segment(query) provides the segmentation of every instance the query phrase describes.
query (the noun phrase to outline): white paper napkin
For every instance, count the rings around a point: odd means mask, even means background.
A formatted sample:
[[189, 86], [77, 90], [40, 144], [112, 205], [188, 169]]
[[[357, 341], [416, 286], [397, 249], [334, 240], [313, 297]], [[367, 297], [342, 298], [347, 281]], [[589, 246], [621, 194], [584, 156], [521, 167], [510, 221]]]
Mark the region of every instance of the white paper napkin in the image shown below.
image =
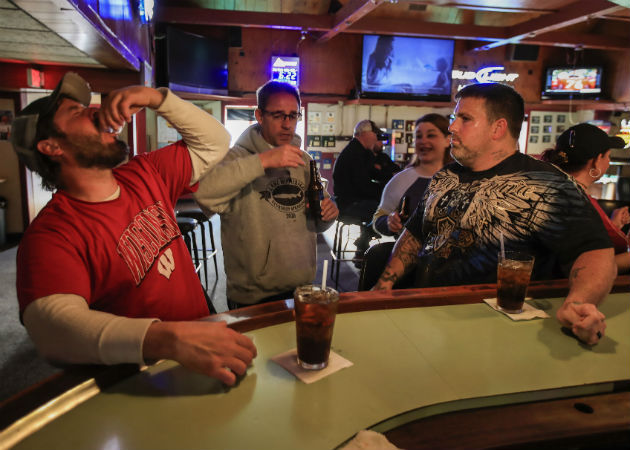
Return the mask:
[[398, 447], [394, 446], [383, 434], [369, 430], [360, 430], [354, 438], [347, 443], [341, 450], [399, 450]]
[[[497, 298], [489, 298], [487, 299], [483, 299], [483, 301], [495, 310], [500, 312], [504, 314], [513, 320], [517, 321], [524, 320], [531, 320], [537, 318], [551, 318], [545, 311], [538, 309], [531, 305], [525, 302], [523, 305], [523, 312], [515, 314], [508, 313], [500, 309], [497, 305]], [[531, 300], [531, 298], [526, 298], [526, 300]]]
[[327, 376], [344, 368], [352, 366], [352, 362], [342, 357], [331, 350], [327, 367], [320, 370], [306, 370], [299, 366], [297, 362], [297, 349], [296, 348], [272, 357], [271, 360], [287, 370], [305, 383], [309, 384]]

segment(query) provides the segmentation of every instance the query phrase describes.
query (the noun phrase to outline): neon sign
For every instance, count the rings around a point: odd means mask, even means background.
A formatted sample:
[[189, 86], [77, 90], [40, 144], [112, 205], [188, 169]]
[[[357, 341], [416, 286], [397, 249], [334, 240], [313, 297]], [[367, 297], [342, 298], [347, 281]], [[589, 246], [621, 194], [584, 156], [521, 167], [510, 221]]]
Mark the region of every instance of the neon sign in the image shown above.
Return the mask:
[[478, 83], [501, 82], [512, 82], [519, 77], [519, 73], [507, 73], [503, 72], [504, 68], [503, 66], [490, 66], [474, 71], [470, 71], [452, 70], [452, 79], [465, 80], [474, 80]]
[[273, 80], [287, 83], [297, 87], [299, 83], [299, 57], [276, 56], [272, 56], [271, 63], [271, 79]]

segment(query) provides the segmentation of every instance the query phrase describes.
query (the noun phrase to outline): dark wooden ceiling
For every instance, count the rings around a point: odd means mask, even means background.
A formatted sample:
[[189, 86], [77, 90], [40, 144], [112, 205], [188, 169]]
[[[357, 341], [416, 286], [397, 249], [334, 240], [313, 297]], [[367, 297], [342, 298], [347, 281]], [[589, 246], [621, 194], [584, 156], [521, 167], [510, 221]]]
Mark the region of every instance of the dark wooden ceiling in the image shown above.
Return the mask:
[[[155, 0], [154, 22], [176, 24], [180, 27], [223, 27], [227, 26], [294, 29], [319, 42], [335, 39], [340, 33], [387, 34], [463, 39], [471, 41], [470, 49], [480, 51], [516, 42], [541, 45], [612, 50], [628, 50], [630, 46], [630, 0], [432, 0], [426, 1], [386, 0]], [[134, 59], [122, 53], [91, 28], [84, 14], [79, 14], [73, 5], [73, 0], [0, 0], [0, 61], [21, 61], [42, 64], [58, 64], [139, 70], [138, 64], [128, 63]]]
[[157, 3], [155, 21], [171, 24], [205, 26], [229, 26], [294, 29], [302, 31], [320, 42], [335, 38], [340, 33], [381, 34], [433, 37], [444, 37], [479, 41], [478, 51], [517, 42], [531, 44], [616, 50], [630, 48], [630, 0], [493, 0], [431, 0], [427, 1], [407, 0], [244, 0], [165, 0]]

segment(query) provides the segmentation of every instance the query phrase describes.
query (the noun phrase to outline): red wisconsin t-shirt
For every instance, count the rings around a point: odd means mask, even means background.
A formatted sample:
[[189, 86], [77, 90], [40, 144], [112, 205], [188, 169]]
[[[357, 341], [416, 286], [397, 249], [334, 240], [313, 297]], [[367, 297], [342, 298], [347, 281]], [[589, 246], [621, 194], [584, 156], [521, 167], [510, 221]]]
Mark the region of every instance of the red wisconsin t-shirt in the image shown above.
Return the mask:
[[90, 308], [128, 317], [155, 317], [165, 320], [187, 320], [199, 318], [209, 314], [204, 295], [189, 253], [177, 226], [173, 210], [174, 203], [182, 194], [192, 192], [189, 186], [192, 168], [187, 148], [182, 141], [156, 151], [135, 157], [113, 171], [120, 187], [120, 196], [115, 200], [93, 203], [76, 200], [61, 191], [57, 192], [24, 233], [17, 255], [17, 291], [21, 314], [29, 303], [41, 297], [61, 293], [76, 294], [86, 299]]

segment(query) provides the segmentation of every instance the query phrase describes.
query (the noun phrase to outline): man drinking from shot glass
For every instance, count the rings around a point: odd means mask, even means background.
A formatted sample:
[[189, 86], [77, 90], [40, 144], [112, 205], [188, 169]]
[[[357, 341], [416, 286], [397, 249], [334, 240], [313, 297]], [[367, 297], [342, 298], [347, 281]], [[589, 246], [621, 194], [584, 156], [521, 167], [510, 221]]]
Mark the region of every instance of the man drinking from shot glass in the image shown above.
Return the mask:
[[487, 283], [496, 282], [501, 235], [505, 238], [505, 249], [528, 252], [536, 258], [531, 279], [570, 278], [569, 294], [556, 315], [559, 322], [587, 344], [596, 344], [604, 335], [605, 328], [604, 315], [596, 308], [610, 290], [616, 273], [612, 244], [596, 212], [585, 195], [566, 174], [549, 164], [518, 152], [518, 139], [524, 116], [524, 103], [520, 95], [510, 87], [494, 83], [469, 85], [458, 92], [455, 112], [449, 129], [451, 133], [451, 154], [456, 161], [434, 175], [423, 200], [409, 220], [375, 289], [390, 289], [407, 272], [416, 267], [415, 285], [419, 287]]
[[[66, 73], [53, 93], [31, 103], [16, 116], [12, 144], [21, 161], [30, 169], [41, 176], [45, 187], [57, 191], [24, 233], [17, 255], [17, 290], [21, 318], [39, 352], [51, 361], [67, 364], [98, 364], [143, 363], [159, 359], [175, 360], [185, 367], [233, 385], [257, 354], [251, 339], [227, 327], [225, 322], [204, 322], [195, 320], [210, 314], [202, 288], [176, 222], [172, 204], [183, 194], [195, 190], [200, 177], [224, 157], [228, 149], [229, 135], [222, 125], [203, 110], [179, 98], [168, 89], [131, 86], [110, 92], [100, 109], [90, 107], [91, 93], [89, 85], [78, 74]], [[171, 123], [182, 136], [182, 140], [153, 152], [128, 158], [128, 147], [115, 134], [141, 108], [151, 108]]]

